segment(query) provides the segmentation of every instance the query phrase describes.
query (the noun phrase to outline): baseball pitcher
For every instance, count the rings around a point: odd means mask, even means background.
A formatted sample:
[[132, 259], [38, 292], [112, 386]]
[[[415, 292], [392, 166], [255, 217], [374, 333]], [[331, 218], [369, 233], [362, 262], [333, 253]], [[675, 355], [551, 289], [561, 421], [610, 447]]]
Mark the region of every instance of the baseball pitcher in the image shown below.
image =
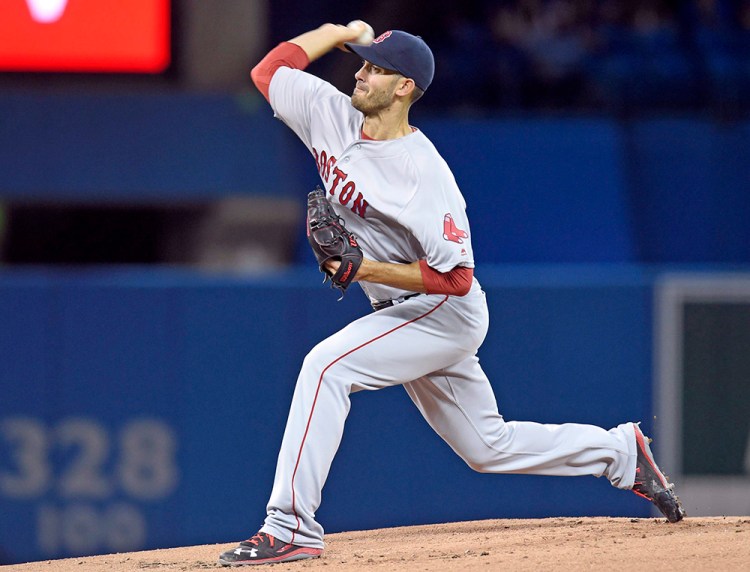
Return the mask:
[[[488, 329], [488, 311], [484, 293], [474, 273], [474, 255], [464, 199], [451, 171], [427, 136], [409, 121], [409, 109], [430, 88], [435, 66], [432, 52], [421, 38], [399, 30], [387, 31], [371, 41], [367, 24], [358, 21], [347, 26], [327, 24], [278, 45], [252, 70], [251, 77], [277, 116], [302, 140], [315, 162], [322, 185], [308, 196], [307, 236], [321, 268], [342, 293], [356, 281], [372, 303], [373, 310], [315, 346], [305, 359], [296, 384], [264, 522], [258, 533], [220, 556], [219, 564], [232, 566], [280, 562], [319, 557], [324, 547], [324, 529], [315, 519], [323, 487], [343, 434], [352, 392], [402, 385], [427, 422], [474, 471], [567, 476], [605, 476], [614, 487], [630, 490], [654, 503], [670, 522], [680, 521], [685, 513], [670, 484], [655, 463], [646, 438], [635, 423], [627, 422], [609, 430], [589, 425], [505, 421], [499, 413], [491, 386], [476, 356]], [[308, 64], [336, 48], [351, 52], [362, 60], [350, 96], [340, 92], [328, 83], [304, 71]]]

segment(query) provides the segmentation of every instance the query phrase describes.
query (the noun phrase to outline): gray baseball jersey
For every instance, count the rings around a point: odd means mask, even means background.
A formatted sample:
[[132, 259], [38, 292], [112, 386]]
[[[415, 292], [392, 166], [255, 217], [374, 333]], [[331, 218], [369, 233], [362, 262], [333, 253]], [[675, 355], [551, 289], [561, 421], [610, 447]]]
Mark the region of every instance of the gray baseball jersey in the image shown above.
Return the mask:
[[[306, 357], [298, 378], [283, 439], [265, 522], [261, 530], [287, 543], [322, 549], [324, 528], [314, 519], [323, 486], [343, 433], [352, 392], [402, 385], [428, 423], [473, 469], [482, 472], [606, 476], [615, 487], [632, 488], [637, 454], [633, 425], [628, 422], [610, 430], [579, 424], [546, 425], [530, 422], [506, 422], [499, 413], [492, 388], [475, 355], [488, 329], [488, 312], [484, 293], [475, 278], [467, 296], [430, 295], [402, 298], [410, 293], [380, 284], [360, 283], [372, 301], [394, 300], [394, 305], [360, 318], [316, 346]], [[444, 273], [457, 266], [475, 266], [464, 200], [449, 168], [425, 135], [419, 130], [399, 139], [383, 141], [363, 140], [361, 134], [363, 115], [351, 106], [350, 99], [326, 82], [303, 71], [282, 67], [275, 72], [270, 87], [270, 101], [276, 116], [286, 123], [311, 151], [332, 204], [358, 238], [366, 257], [382, 262], [409, 263], [424, 258], [431, 267]]]
[[[299, 137], [314, 156], [323, 183], [338, 214], [344, 218], [348, 229], [356, 235], [366, 257], [377, 261], [400, 263], [424, 259], [434, 269], [444, 273], [459, 265], [474, 267], [470, 239], [448, 240], [445, 236], [446, 216], [468, 237], [469, 225], [465, 213], [466, 205], [450, 169], [429, 140], [418, 129], [403, 138], [385, 141], [364, 140], [360, 137], [363, 115], [351, 106], [350, 99], [325, 81], [299, 70], [280, 68], [274, 76], [269, 95], [275, 112]], [[408, 293], [384, 285], [361, 282], [362, 287], [372, 300], [388, 300]]]

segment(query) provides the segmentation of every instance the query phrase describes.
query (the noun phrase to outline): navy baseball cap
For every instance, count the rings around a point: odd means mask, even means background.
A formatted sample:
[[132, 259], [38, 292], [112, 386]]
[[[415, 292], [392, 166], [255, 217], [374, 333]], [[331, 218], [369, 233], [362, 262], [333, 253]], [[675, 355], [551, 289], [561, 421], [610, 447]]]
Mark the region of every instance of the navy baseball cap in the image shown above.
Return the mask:
[[406, 77], [413, 79], [417, 87], [424, 91], [428, 88], [433, 79], [435, 66], [433, 54], [422, 38], [399, 30], [386, 31], [375, 39], [369, 46], [345, 42], [347, 48], [365, 60], [384, 69], [393, 70]]

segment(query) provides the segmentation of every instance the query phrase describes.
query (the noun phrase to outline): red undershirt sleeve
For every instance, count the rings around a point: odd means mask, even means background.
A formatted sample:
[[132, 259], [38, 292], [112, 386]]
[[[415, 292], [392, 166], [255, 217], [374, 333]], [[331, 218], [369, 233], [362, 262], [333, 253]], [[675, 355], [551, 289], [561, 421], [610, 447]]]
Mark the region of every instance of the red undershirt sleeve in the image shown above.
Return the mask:
[[258, 89], [268, 101], [269, 99], [269, 91], [271, 80], [275, 72], [281, 67], [288, 67], [294, 69], [304, 70], [310, 63], [307, 55], [301, 47], [295, 44], [288, 42], [282, 42], [268, 53], [251, 71], [251, 78]]
[[448, 272], [442, 273], [432, 268], [427, 263], [423, 258], [419, 263], [423, 282], [428, 294], [443, 294], [461, 296], [467, 295], [472, 285], [473, 277], [473, 269], [467, 267], [457, 266]]

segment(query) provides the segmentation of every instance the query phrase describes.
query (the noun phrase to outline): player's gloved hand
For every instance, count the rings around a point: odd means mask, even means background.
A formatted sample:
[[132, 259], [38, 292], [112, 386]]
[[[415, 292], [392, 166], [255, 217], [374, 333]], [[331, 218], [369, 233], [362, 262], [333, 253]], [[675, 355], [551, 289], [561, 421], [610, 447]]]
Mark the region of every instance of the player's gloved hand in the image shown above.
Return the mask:
[[[320, 270], [326, 274], [326, 280], [330, 277], [332, 286], [340, 290], [343, 295], [353, 280], [362, 263], [363, 254], [354, 235], [345, 228], [344, 222], [335, 212], [327, 199], [325, 191], [318, 187], [308, 194], [307, 211], [307, 238], [318, 262]], [[326, 263], [332, 260], [340, 263], [335, 272], [329, 271]]]

